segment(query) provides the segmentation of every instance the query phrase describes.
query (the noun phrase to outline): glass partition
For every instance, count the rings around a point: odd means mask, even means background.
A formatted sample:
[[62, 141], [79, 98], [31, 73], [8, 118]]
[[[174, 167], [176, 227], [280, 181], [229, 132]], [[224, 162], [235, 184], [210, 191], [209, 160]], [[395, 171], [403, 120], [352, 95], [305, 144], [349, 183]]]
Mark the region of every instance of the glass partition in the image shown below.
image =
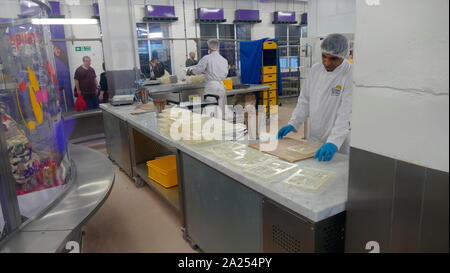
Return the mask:
[[169, 25], [166, 23], [138, 23], [137, 26], [138, 50], [141, 71], [148, 79], [150, 76], [150, 63], [151, 59], [155, 59], [162, 64], [164, 70], [171, 74], [173, 73], [171, 51], [171, 41], [166, 39], [170, 37], [169, 30]]
[[2, 208], [2, 204], [0, 202], [0, 241], [3, 236], [1, 236], [5, 233], [4, 230], [5, 222], [4, 220]]
[[[48, 206], [67, 188], [71, 175], [71, 165], [68, 156], [63, 127], [61, 100], [56, 74], [53, 47], [47, 17], [49, 11], [48, 7], [37, 1], [29, 0], [2, 1], [2, 5], [9, 10], [14, 10], [18, 12], [0, 13], [0, 116], [2, 129], [0, 135], [2, 141], [6, 147], [6, 152], [0, 156], [8, 158], [9, 166], [0, 170], [8, 170], [12, 171], [13, 182], [14, 196], [7, 196], [9, 202], [2, 200], [2, 206], [9, 204], [18, 204], [23, 221], [35, 217]], [[5, 177], [12, 174], [2, 173], [2, 188], [9, 182]], [[13, 198], [17, 202], [10, 202]]]

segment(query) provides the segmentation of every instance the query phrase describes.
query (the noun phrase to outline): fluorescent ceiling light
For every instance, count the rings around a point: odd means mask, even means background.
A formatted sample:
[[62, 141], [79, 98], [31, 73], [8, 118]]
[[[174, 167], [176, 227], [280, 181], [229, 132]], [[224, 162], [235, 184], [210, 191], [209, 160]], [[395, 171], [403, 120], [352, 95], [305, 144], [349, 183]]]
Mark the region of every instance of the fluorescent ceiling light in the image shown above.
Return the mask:
[[98, 24], [98, 20], [97, 19], [83, 18], [33, 18], [32, 20], [32, 24], [43, 25], [91, 25]]

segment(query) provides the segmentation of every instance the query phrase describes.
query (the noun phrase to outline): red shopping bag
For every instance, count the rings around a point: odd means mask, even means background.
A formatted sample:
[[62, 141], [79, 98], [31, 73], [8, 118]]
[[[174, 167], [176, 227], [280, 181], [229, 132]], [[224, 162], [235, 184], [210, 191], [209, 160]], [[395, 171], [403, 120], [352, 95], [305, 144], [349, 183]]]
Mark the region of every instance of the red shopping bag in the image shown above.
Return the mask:
[[88, 108], [88, 107], [83, 97], [84, 96], [78, 96], [75, 103], [75, 107], [76, 111], [80, 111], [87, 110]]

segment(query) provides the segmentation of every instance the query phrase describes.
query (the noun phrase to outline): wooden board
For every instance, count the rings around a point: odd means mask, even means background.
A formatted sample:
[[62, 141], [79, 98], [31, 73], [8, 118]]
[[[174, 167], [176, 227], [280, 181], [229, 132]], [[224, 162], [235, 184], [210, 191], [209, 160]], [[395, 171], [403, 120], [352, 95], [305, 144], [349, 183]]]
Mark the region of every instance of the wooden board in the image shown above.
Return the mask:
[[[299, 140], [289, 138], [278, 139], [278, 144], [275, 150], [271, 151], [267, 151], [261, 150], [261, 151], [272, 155], [277, 157], [281, 159], [292, 163], [313, 157], [316, 152], [322, 144], [321, 143]], [[259, 143], [255, 144], [252, 144], [248, 146], [259, 150], [260, 144], [266, 144], [264, 143]]]
[[152, 103], [148, 103], [150, 104], [140, 104], [135, 107], [135, 109], [146, 110], [150, 111], [152, 110], [156, 110], [154, 104]]

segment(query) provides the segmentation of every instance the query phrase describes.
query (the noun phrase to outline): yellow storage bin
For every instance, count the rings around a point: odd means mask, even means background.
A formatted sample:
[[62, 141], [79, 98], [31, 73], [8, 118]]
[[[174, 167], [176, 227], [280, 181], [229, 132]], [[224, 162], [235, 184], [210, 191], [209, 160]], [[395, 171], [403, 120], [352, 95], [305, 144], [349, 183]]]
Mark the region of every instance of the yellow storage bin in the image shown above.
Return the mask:
[[277, 43], [273, 41], [267, 41], [263, 43], [263, 49], [277, 49]]
[[[271, 116], [273, 114], [278, 114], [279, 106], [277, 105], [270, 105], [270, 112]], [[265, 108], [265, 112], [268, 113], [269, 113], [269, 108], [268, 106], [264, 106]]]
[[224, 83], [226, 91], [227, 90], [232, 90], [233, 88], [233, 83], [231, 79], [226, 79], [222, 81]]
[[263, 74], [270, 74], [277, 73], [277, 66], [263, 66]]
[[278, 105], [271, 105], [270, 108], [270, 112], [271, 116], [273, 114], [278, 114], [278, 109], [279, 109]]
[[267, 98], [263, 99], [262, 104], [265, 105], [277, 105], [277, 99], [276, 97], [274, 98], [270, 98], [268, 101]]
[[168, 188], [178, 185], [177, 171], [176, 164], [176, 155], [170, 155], [165, 157], [164, 157], [153, 160], [147, 162], [148, 172], [148, 177], [154, 181], [162, 185], [163, 187]]
[[277, 74], [266, 74], [268, 75], [264, 75], [262, 76], [263, 82], [263, 83], [274, 82], [278, 81], [277, 80]]
[[[272, 98], [276, 98], [277, 94], [277, 90], [270, 90], [269, 93], [269, 97]], [[268, 97], [267, 91], [264, 91], [260, 92], [260, 98], [267, 99]]]
[[277, 90], [277, 82], [271, 82], [269, 83], [264, 83], [264, 85], [268, 85], [271, 87], [268, 89], [273, 90]]

